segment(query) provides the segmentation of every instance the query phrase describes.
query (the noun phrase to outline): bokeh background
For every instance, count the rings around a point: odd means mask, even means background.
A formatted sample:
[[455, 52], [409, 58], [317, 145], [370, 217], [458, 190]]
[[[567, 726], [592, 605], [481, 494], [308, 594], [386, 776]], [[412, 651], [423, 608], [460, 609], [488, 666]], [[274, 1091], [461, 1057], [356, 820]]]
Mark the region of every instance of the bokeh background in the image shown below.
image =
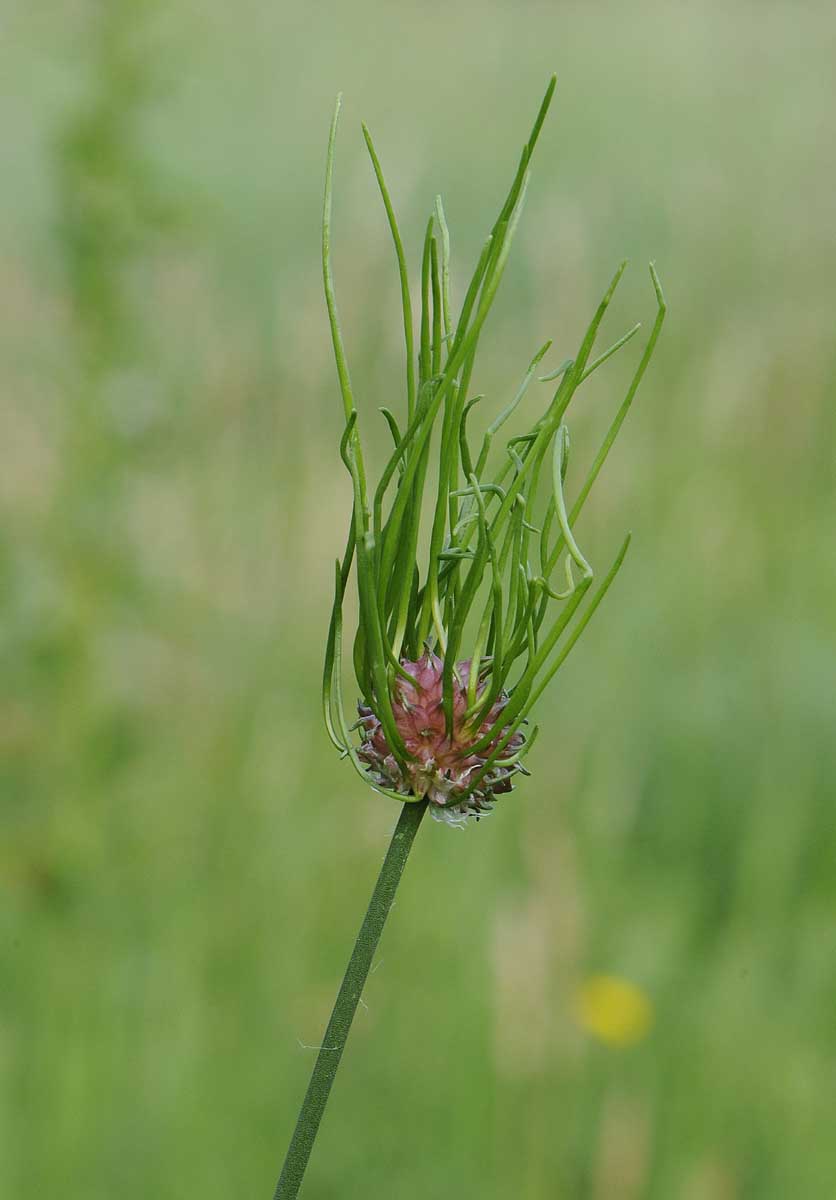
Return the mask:
[[[836, 17], [831, 3], [325, 3], [81, 0], [46, 6], [3, 0], [0, 49], [0, 389], [2, 393], [0, 710], [0, 1195], [6, 1200], [270, 1196], [321, 1032], [396, 813], [335, 759], [320, 723], [318, 689], [334, 558], [341, 550], [350, 489], [337, 455], [342, 422], [321, 294], [318, 225], [327, 127], [336, 90], [346, 93], [336, 176], [335, 269], [365, 438], [382, 448], [376, 406], [402, 404], [396, 272], [358, 122], [371, 124], [414, 264], [434, 193], [442, 191], [452, 229], [457, 296], [501, 200], [549, 73], [559, 72], [557, 99], [540, 145], [523, 224], [486, 339], [477, 388], [504, 404], [536, 346], [553, 336], [552, 366], [572, 350], [618, 259], [632, 259], [604, 339], [654, 313], [646, 261], [656, 259], [671, 309], [657, 358], [581, 523], [585, 550], [604, 567], [629, 526], [635, 537], [625, 571], [540, 709], [544, 729], [526, 782], [491, 819], [460, 833], [429, 822], [421, 832], [332, 1097], [305, 1189], [307, 1197], [519, 1200], [778, 1200], [836, 1195], [836, 982], [835, 491]], [[597, 376], [571, 426], [576, 456], [591, 457], [635, 362], [633, 346]]]

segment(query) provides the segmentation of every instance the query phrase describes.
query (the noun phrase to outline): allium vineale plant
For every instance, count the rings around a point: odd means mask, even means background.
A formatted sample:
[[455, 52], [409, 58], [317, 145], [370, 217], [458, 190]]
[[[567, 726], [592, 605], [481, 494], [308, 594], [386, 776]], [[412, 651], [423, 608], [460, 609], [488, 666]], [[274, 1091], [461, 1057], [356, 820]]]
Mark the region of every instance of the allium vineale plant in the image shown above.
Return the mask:
[[[527, 432], [506, 439], [502, 454], [493, 452], [496, 436], [521, 403], [551, 345], [547, 342], [534, 355], [514, 397], [487, 426], [475, 451], [469, 416], [481, 398], [470, 387], [482, 333], [501, 280], [525, 200], [529, 164], [555, 88], [552, 79], [523, 152], [511, 189], [484, 246], [455, 319], [451, 299], [450, 240], [440, 197], [428, 222], [423, 244], [417, 345], [405, 253], [383, 172], [368, 129], [364, 134], [391, 231], [399, 272], [406, 357], [404, 418], [382, 407], [395, 446], [373, 491], [368, 484], [352, 387], [338, 319], [330, 257], [332, 181], [339, 100], [328, 145], [322, 249], [326, 298], [346, 422], [339, 451], [353, 483], [353, 507], [345, 551], [336, 564], [334, 600], [324, 668], [323, 699], [326, 724], [334, 744], [376, 790], [402, 803], [400, 814], [329, 1021], [273, 1198], [291, 1200], [297, 1196], [361, 994], [417, 830], [426, 811], [454, 825], [489, 812], [497, 797], [509, 792], [536, 737], [536, 727], [527, 733], [530, 711], [571, 650], [612, 583], [626, 554], [629, 536], [591, 596], [594, 574], [573, 533], [577, 519], [632, 403], [657, 341], [666, 310], [656, 270], [650, 268], [658, 305], [656, 319], [629, 387], [570, 507], [564, 497], [570, 458], [566, 414], [573, 397], [587, 379], [638, 332], [638, 325], [593, 359], [595, 337], [626, 264], [620, 265], [576, 353], [539, 379], [556, 385], [545, 408]], [[343, 603], [352, 568], [356, 571], [360, 615], [353, 641], [353, 663], [359, 691], [358, 720], [349, 721], [342, 695]]]

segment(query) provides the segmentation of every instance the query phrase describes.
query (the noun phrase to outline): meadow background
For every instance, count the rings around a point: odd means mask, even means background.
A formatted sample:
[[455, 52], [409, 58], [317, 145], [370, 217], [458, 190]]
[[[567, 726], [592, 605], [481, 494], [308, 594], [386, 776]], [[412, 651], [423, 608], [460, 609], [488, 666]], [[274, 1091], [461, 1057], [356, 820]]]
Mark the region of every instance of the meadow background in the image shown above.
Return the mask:
[[[501, 200], [551, 70], [560, 79], [476, 385], [499, 410], [540, 342], [553, 336], [552, 366], [571, 351], [620, 257], [632, 260], [604, 337], [654, 313], [646, 261], [656, 259], [671, 309], [657, 357], [582, 520], [583, 546], [600, 569], [630, 527], [635, 540], [620, 580], [544, 702], [532, 776], [490, 819], [461, 833], [430, 823], [421, 832], [344, 1060], [307, 1180], [309, 1199], [478, 1197], [489, 1200], [779, 1200], [836, 1195], [836, 735], [836, 469], [836, 220], [836, 12], [824, 3], [317, 3], [77, 0], [49, 7], [5, 0], [0, 8], [0, 446], [0, 890], [0, 1195], [5, 1200], [269, 1197], [322, 1030], [396, 813], [335, 759], [320, 722], [318, 691], [334, 557], [341, 551], [350, 487], [337, 455], [342, 421], [321, 293], [318, 227], [327, 128], [336, 90], [346, 93], [335, 187], [335, 271], [365, 437], [386, 444], [377, 406], [402, 404], [396, 271], [358, 122], [372, 126], [414, 265], [433, 196], [442, 191], [452, 231], [457, 296]], [[635, 362], [633, 346], [597, 376], [571, 427], [576, 457], [591, 457]], [[653, 1023], [619, 1040], [619, 1013], [583, 1020], [578, 992], [603, 973], [639, 990]]]

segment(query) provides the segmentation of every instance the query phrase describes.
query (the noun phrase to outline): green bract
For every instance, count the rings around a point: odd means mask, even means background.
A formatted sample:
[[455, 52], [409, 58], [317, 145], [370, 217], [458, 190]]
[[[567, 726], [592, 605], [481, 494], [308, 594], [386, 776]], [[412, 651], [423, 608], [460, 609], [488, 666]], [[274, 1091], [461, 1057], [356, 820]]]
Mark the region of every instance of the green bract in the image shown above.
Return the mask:
[[[410, 757], [394, 707], [398, 677], [431, 646], [443, 661], [442, 703], [448, 735], [454, 732], [454, 685], [466, 681], [467, 710], [455, 723], [474, 731], [466, 753], [484, 758], [468, 780], [469, 793], [494, 769], [540, 695], [564, 661], [615, 578], [630, 544], [628, 534], [606, 575], [588, 597], [595, 576], [574, 535], [577, 519], [625, 418], [655, 347], [665, 315], [665, 302], [654, 266], [649, 266], [658, 304], [655, 322], [628, 389], [571, 507], [564, 495], [569, 459], [569, 439], [565, 419], [572, 398], [591, 374], [639, 332], [638, 324], [596, 358], [591, 357], [598, 329], [627, 263], [620, 264], [573, 358], [540, 379], [557, 383], [545, 410], [526, 433], [508, 439], [500, 455], [493, 450], [497, 434], [522, 400], [551, 344], [545, 343], [532, 358], [514, 398], [486, 428], [476, 452], [470, 412], [482, 396], [470, 396], [470, 384], [482, 332], [500, 283], [525, 200], [529, 164], [556, 85], [552, 77], [501, 212], [485, 242], [455, 320], [450, 295], [450, 241], [440, 197], [427, 224], [421, 263], [421, 305], [417, 348], [405, 254], [392, 204], [369, 131], [363, 130], [394, 243], [400, 279], [406, 359], [405, 417], [383, 409], [395, 446], [373, 490], [366, 476], [355, 401], [338, 320], [330, 258], [332, 180], [339, 97], [329, 137], [322, 238], [325, 291], [346, 423], [339, 450], [353, 483], [353, 507], [345, 553], [336, 565], [335, 597], [327, 644], [323, 689], [325, 720], [333, 742], [369, 783], [369, 773], [358, 755], [342, 701], [342, 606], [351, 568], [356, 566], [360, 618], [353, 644], [354, 669], [364, 705], [376, 716], [393, 759], [406, 769]], [[424, 563], [416, 561], [422, 521], [430, 540]], [[499, 697], [506, 698], [493, 727], [483, 728]], [[420, 797], [378, 786], [377, 790], [403, 801]]]

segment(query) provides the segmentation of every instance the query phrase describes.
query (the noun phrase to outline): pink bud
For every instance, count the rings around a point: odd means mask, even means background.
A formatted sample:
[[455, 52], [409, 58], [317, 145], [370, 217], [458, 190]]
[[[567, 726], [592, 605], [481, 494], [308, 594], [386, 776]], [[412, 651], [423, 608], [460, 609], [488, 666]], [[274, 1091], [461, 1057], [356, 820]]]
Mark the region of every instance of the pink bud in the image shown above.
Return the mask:
[[[476, 754], [472, 749], [496, 723], [509, 699], [505, 692], [500, 694], [478, 727], [466, 720], [468, 705], [467, 688], [471, 667], [470, 661], [458, 662], [453, 681], [453, 731], [447, 732], [442, 689], [443, 661], [428, 649], [419, 661], [401, 660], [403, 668], [416, 682], [398, 675], [392, 687], [392, 705], [396, 725], [410, 758], [402, 768], [389, 747], [380, 721], [368, 706], [357, 705], [365, 738], [358, 753], [375, 782], [406, 795], [425, 797], [431, 802], [434, 817], [457, 825], [469, 816], [489, 812], [497, 795], [511, 790], [516, 763], [509, 767], [494, 764], [469, 795], [467, 791], [508, 729], [500, 727], [490, 745]], [[519, 731], [512, 736], [502, 752], [503, 759], [513, 758], [525, 741]], [[481, 681], [476, 690], [477, 701], [484, 693], [486, 683]]]

